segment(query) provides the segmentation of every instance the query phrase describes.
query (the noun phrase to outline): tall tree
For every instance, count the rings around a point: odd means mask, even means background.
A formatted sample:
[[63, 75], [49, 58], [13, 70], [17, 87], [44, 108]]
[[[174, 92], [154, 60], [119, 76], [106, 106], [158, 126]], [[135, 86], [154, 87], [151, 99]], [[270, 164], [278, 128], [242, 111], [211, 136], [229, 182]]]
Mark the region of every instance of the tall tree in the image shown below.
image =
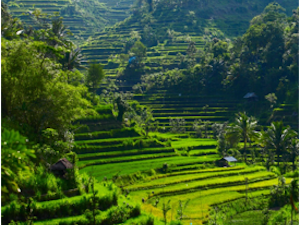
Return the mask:
[[293, 166], [293, 172], [295, 169], [295, 162], [298, 155], [299, 157], [299, 139], [295, 138], [293, 138], [288, 145], [288, 150], [290, 154], [290, 158], [292, 162]]
[[240, 138], [244, 143], [244, 150], [246, 150], [246, 147], [248, 140], [255, 139], [253, 138], [258, 137], [258, 133], [255, 129], [257, 128], [257, 120], [253, 117], [248, 117], [245, 113], [241, 113], [241, 112], [237, 114], [236, 115], [235, 121], [233, 125], [233, 126], [230, 127], [229, 132], [230, 133]]
[[165, 225], [167, 224], [167, 214], [170, 209], [171, 209], [170, 202], [172, 200], [170, 200], [166, 203], [164, 202], [162, 206], [163, 215], [164, 217], [164, 221]]
[[103, 66], [101, 64], [97, 64], [94, 62], [93, 61], [91, 65], [90, 63], [90, 66], [88, 70], [88, 73], [86, 78], [86, 82], [88, 86], [92, 89], [95, 94], [96, 92], [96, 91], [101, 81], [105, 76], [104, 69], [103, 71]]
[[145, 46], [142, 42], [138, 40], [139, 41], [136, 41], [130, 50], [131, 53], [135, 56], [136, 56], [138, 64], [139, 63], [141, 63], [146, 56], [146, 52], [147, 48]]
[[8, 8], [6, 4], [2, 1], [1, 2], [1, 34], [2, 38], [7, 38], [5, 39], [11, 40], [19, 37], [19, 36], [24, 30], [22, 22], [17, 18], [13, 18], [8, 12]]
[[275, 150], [277, 157], [277, 164], [279, 167], [280, 155], [281, 154], [285, 152], [292, 137], [296, 136], [296, 132], [292, 130], [289, 126], [285, 128], [282, 121], [279, 122], [273, 122], [270, 127], [266, 132], [262, 132], [262, 134], [263, 140], [266, 146]]
[[47, 57], [49, 51], [49, 47], [46, 43], [27, 40], [17, 41], [4, 41], [2, 38], [1, 47], [2, 50], [1, 55], [2, 56], [1, 63], [2, 71], [1, 82], [2, 80], [1, 89], [2, 117], [6, 117], [15, 120], [25, 128], [26, 130], [29, 126], [31, 130], [30, 134], [35, 134], [41, 137], [43, 129], [50, 128], [56, 129], [61, 134], [67, 130], [73, 120], [84, 115], [87, 109], [91, 106], [89, 102], [81, 96], [87, 94], [87, 88], [82, 85], [75, 86], [68, 84], [66, 72], [60, 70], [60, 66], [54, 60]]
[[81, 53], [81, 52], [80, 48], [75, 48], [77, 49], [72, 49], [65, 52], [64, 56], [65, 57], [61, 59], [60, 62], [61, 63], [64, 70], [68, 70], [72, 71], [76, 68], [77, 69], [86, 69], [86, 67], [82, 65], [83, 61], [84, 63], [83, 56]]

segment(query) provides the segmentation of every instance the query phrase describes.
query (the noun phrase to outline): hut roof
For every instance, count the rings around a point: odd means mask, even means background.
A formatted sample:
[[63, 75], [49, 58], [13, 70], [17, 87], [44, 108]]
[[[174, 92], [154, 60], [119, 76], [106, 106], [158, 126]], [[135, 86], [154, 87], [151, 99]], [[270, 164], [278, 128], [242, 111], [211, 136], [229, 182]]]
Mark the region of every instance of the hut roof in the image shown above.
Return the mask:
[[257, 96], [254, 92], [250, 92], [246, 94], [243, 98], [256, 98]]
[[66, 158], [63, 158], [61, 159], [50, 167], [50, 170], [61, 170], [72, 169], [73, 167], [72, 163], [67, 160]]
[[237, 159], [231, 156], [226, 157], [222, 158], [223, 159], [229, 162], [237, 162]]

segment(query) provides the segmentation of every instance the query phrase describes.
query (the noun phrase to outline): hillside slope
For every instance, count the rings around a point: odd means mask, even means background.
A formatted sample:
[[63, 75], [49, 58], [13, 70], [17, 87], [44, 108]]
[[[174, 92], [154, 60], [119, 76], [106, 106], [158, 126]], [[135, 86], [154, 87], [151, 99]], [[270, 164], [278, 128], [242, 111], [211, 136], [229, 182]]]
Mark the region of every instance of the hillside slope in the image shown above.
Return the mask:
[[34, 24], [28, 13], [29, 12], [35, 9], [41, 9], [43, 13], [52, 14], [55, 12], [59, 12], [64, 18], [64, 24], [68, 26], [74, 35], [73, 39], [79, 42], [85, 40], [96, 31], [101, 31], [106, 26], [111, 26], [117, 22], [121, 21], [130, 16], [130, 8], [134, 1], [135, 0], [91, 0], [87, 1], [57, 0], [44, 1], [38, 0], [34, 1], [22, 0], [8, 0], [4, 1], [8, 5], [12, 15], [20, 18], [28, 24]]
[[[261, 13], [266, 6], [273, 1], [269, 0], [259, 1], [245, 1], [227, 0], [199, 1], [195, 0], [183, 1], [176, 1], [165, 0], [157, 2], [149, 1], [151, 4], [139, 0], [133, 11], [133, 15], [129, 18], [111, 28], [95, 34], [96, 38], [83, 46], [85, 56], [89, 59], [95, 59], [105, 64], [109, 62], [108, 58], [112, 54], [127, 53], [126, 44], [139, 35], [142, 42], [148, 46], [147, 53], [150, 62], [164, 64], [164, 60], [174, 61], [177, 53], [184, 53], [188, 46], [187, 39], [194, 41], [197, 48], [202, 48], [207, 38], [217, 37], [220, 38], [232, 38], [243, 34], [249, 26], [249, 22], [252, 18]], [[292, 9], [297, 8], [298, 3], [291, 0], [279, 0], [278, 3], [285, 8], [288, 15], [292, 15]], [[131, 31], [138, 31], [137, 35]]]

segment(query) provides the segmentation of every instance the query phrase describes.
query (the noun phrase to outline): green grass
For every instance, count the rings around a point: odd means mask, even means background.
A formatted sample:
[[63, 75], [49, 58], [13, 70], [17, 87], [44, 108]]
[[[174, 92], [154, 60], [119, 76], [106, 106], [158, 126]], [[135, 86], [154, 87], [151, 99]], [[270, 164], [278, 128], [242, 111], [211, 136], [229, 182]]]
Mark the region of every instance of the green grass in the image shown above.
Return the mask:
[[90, 160], [80, 161], [78, 163], [79, 168], [82, 168], [88, 166], [103, 164], [115, 163], [124, 162], [129, 162], [141, 160], [166, 157], [176, 156], [178, 154], [176, 153], [157, 153], [155, 154], [140, 155], [132, 156], [120, 156], [115, 158], [107, 159], [94, 159]]
[[157, 153], [170, 152], [174, 152], [173, 148], [169, 147], [163, 147], [165, 148], [159, 147], [157, 148], [152, 148], [138, 149], [126, 150], [109, 152], [93, 153], [79, 154], [78, 157], [81, 160], [85, 160], [86, 158], [99, 157], [99, 158], [101, 157], [105, 158], [112, 157], [124, 156], [128, 155], [143, 154]]
[[195, 164], [202, 163], [206, 161], [214, 161], [216, 158], [206, 158], [194, 157], [190, 157], [174, 156], [176, 157], [171, 157], [155, 159], [142, 160], [133, 162], [126, 162], [114, 164], [109, 164], [90, 166], [84, 168], [79, 171], [89, 173], [96, 177], [99, 180], [103, 180], [104, 177], [107, 177], [109, 179], [115, 174], [119, 172], [119, 175], [125, 175], [137, 172], [138, 171], [147, 171], [153, 169], [162, 168], [163, 164], [167, 163], [171, 165], [180, 165]]
[[201, 155], [212, 154], [216, 154], [219, 152], [215, 149], [204, 149], [200, 150], [194, 150], [190, 151], [190, 155], [192, 156]]
[[131, 190], [140, 189], [144, 189], [153, 187], [158, 186], [165, 186], [172, 185], [180, 183], [187, 183], [192, 182], [198, 180], [213, 179], [211, 178], [219, 177], [223, 178], [229, 176], [242, 175], [247, 176], [246, 174], [264, 170], [264, 168], [258, 167], [254, 168], [240, 169], [242, 170], [227, 171], [225, 170], [217, 172], [210, 172], [197, 174], [197, 173], [188, 174], [186, 173], [180, 174], [176, 176], [165, 177], [162, 179], [158, 179], [148, 182], [145, 184], [139, 184], [128, 186], [127, 188]]
[[[185, 211], [185, 215], [189, 218], [193, 218], [194, 223], [198, 220], [199, 225], [201, 221], [205, 221], [208, 219], [210, 207], [214, 205], [219, 206], [217, 205], [225, 203], [228, 201], [232, 201], [246, 196], [245, 191], [246, 187], [244, 183], [240, 185], [225, 187], [219, 187], [208, 189], [199, 190], [195, 192], [186, 192], [182, 194], [177, 195], [165, 196], [160, 196], [159, 202], [158, 209], [152, 206], [152, 202], [156, 199], [156, 196], [147, 201], [142, 208], [148, 212], [152, 212], [155, 216], [162, 217], [161, 210], [157, 210], [162, 207], [162, 203], [167, 201], [171, 198], [171, 213], [169, 213], [169, 220], [172, 215], [176, 215], [176, 211], [178, 207], [179, 200], [184, 202], [189, 199], [191, 200], [187, 207]], [[263, 195], [270, 195], [270, 187], [278, 183], [278, 179], [271, 179], [248, 184], [248, 197], [255, 197]], [[134, 199], [139, 200], [147, 197], [146, 191], [138, 191], [130, 193]], [[287, 182], [288, 183], [292, 182], [290, 178]], [[186, 220], [183, 224], [188, 224]], [[151, 192], [148, 189], [147, 192]], [[155, 189], [155, 194], [157, 191]]]
[[198, 146], [213, 145], [217, 145], [217, 141], [213, 139], [209, 139], [191, 138], [186, 138], [188, 139], [183, 139], [176, 141], [172, 141], [171, 145], [172, 147], [177, 149], [178, 148], [186, 147], [191, 146]]
[[185, 137], [188, 135], [186, 134], [181, 134], [167, 133], [153, 132], [149, 132], [148, 136], [149, 135], [151, 137], [155, 137], [155, 136], [163, 138], [176, 138], [174, 137], [178, 138], [181, 137]]
[[110, 143], [116, 142], [116, 143], [130, 140], [135, 141], [133, 140], [143, 139], [143, 137], [136, 137], [132, 138], [126, 137], [122, 137], [118, 138], [113, 138], [101, 139], [85, 140], [75, 141], [75, 143], [79, 145], [82, 144], [86, 144], [105, 143], [105, 142]]
[[245, 182], [245, 177], [247, 177], [249, 181], [249, 183], [255, 182], [260, 180], [264, 180], [274, 178], [275, 176], [273, 173], [265, 171], [261, 171], [245, 175], [241, 174], [243, 175], [230, 176], [222, 178], [223, 179], [217, 178], [208, 179], [197, 181], [193, 181], [181, 183], [176, 184], [164, 187], [158, 190], [155, 188], [148, 189], [149, 192], [155, 191], [155, 195], [164, 195], [164, 196], [180, 194], [184, 193], [188, 191], [196, 191], [200, 189], [208, 189], [212, 188], [221, 187], [232, 186], [241, 184]]
[[253, 211], [247, 211], [234, 216], [234, 218], [227, 220], [227, 222], [233, 225], [243, 225], [247, 224], [256, 225], [261, 225], [264, 217], [264, 215], [261, 210], [257, 210]]
[[68, 223], [73, 223], [74, 221], [74, 224], [79, 222], [77, 221], [84, 221], [88, 222], [87, 221], [85, 217], [85, 215], [78, 215], [80, 216], [75, 216], [63, 218], [59, 218], [48, 220], [34, 222], [34, 225], [58, 225], [63, 222]]

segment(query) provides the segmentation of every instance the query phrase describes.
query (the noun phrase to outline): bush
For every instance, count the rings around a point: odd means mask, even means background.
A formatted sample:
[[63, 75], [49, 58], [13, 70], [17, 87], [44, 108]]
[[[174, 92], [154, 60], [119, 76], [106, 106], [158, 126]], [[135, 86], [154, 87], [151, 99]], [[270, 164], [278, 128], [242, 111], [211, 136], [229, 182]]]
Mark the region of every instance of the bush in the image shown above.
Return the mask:
[[130, 211], [129, 207], [118, 207], [120, 206], [109, 209], [108, 213], [106, 218], [102, 220], [100, 224], [103, 225], [112, 225], [122, 223], [126, 221], [130, 216], [130, 214], [129, 216]]
[[[48, 202], [43, 204], [37, 204], [36, 209], [33, 210], [33, 216], [36, 216], [38, 220], [44, 220], [59, 217], [65, 217], [83, 214], [86, 210], [92, 208], [91, 202], [89, 201], [91, 194], [85, 195], [80, 198], [72, 199], [67, 199], [59, 201], [52, 202]], [[24, 210], [20, 204], [16, 202], [12, 202], [7, 206], [2, 208], [2, 223], [7, 223], [11, 221], [11, 220], [24, 221], [25, 219], [23, 214]], [[117, 193], [113, 192], [114, 193], [110, 194], [98, 198], [99, 210], [106, 210], [113, 206], [113, 205], [117, 205]]]
[[136, 217], [140, 215], [141, 214], [141, 210], [140, 205], [135, 205], [137, 206], [134, 206], [130, 213], [130, 217]]
[[153, 216], [149, 216], [143, 224], [146, 225], [154, 225], [154, 217]]
[[168, 171], [169, 165], [166, 163], [164, 163], [162, 168], [163, 172], [167, 173], [166, 172]]

